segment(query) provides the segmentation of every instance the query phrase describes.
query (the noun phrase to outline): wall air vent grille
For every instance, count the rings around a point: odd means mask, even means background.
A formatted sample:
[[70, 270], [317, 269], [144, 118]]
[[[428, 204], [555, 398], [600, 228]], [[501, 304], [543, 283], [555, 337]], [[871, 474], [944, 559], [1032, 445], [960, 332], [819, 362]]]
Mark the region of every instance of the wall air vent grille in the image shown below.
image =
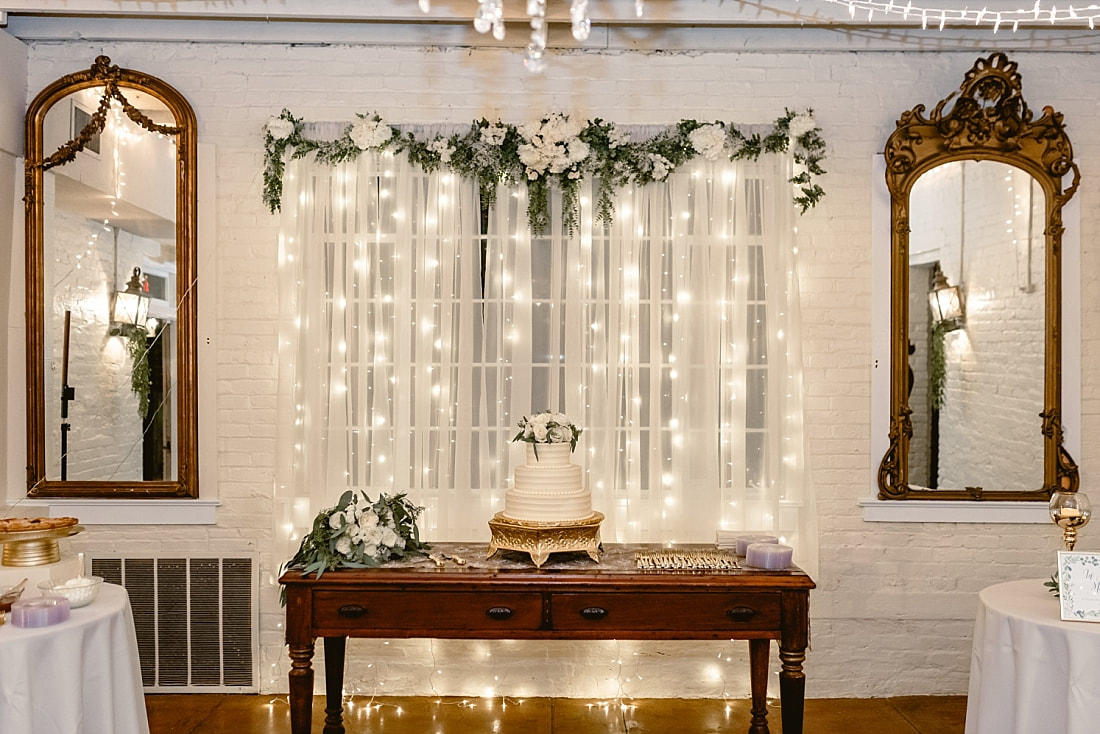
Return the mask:
[[134, 618], [143, 683], [147, 691], [180, 692], [253, 692], [257, 691], [257, 560], [250, 557], [133, 558], [92, 556], [91, 572], [127, 589]]

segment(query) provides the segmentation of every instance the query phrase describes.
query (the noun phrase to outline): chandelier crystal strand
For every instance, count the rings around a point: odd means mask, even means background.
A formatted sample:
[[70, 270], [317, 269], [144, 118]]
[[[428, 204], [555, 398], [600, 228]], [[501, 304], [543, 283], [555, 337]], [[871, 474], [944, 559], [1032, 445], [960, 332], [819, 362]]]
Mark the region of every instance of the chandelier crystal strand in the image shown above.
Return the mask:
[[545, 53], [547, 43], [546, 0], [527, 0], [527, 11], [530, 18], [531, 33], [530, 42], [527, 47], [524, 63], [526, 68], [533, 73], [540, 73], [546, 68]]
[[1014, 33], [1021, 24], [1035, 24], [1040, 23], [1052, 25], [1088, 26], [1091, 31], [1100, 17], [1100, 4], [1090, 4], [1084, 7], [1072, 6], [1059, 8], [1055, 4], [1045, 8], [1042, 0], [1035, 0], [1034, 5], [1010, 10], [991, 11], [988, 7], [954, 9], [916, 6], [909, 0], [903, 5], [897, 4], [896, 0], [823, 0], [827, 2], [847, 7], [850, 17], [854, 18], [857, 11], [866, 13], [869, 21], [876, 13], [886, 15], [898, 15], [907, 21], [911, 15], [919, 15], [922, 28], [926, 29], [931, 21], [943, 31], [949, 22], [953, 23], [991, 26], [995, 34], [1003, 25], [1010, 25]]

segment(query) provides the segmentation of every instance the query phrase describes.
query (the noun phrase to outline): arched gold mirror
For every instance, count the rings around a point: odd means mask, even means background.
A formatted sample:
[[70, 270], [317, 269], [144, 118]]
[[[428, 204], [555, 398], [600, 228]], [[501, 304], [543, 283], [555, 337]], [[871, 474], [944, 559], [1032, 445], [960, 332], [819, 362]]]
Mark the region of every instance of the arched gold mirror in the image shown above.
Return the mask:
[[193, 110], [181, 94], [157, 78], [113, 65], [101, 55], [89, 70], [65, 76], [41, 91], [26, 114], [26, 171], [25, 180], [27, 293], [28, 495], [34, 497], [197, 497], [196, 292], [196, 124]]
[[1002, 53], [978, 59], [959, 88], [926, 116], [923, 104], [903, 113], [885, 147], [886, 179], [891, 198], [890, 441], [878, 471], [879, 499], [992, 500], [1047, 500], [1054, 489], [1077, 490], [1078, 468], [1064, 448], [1061, 417], [1062, 209], [1076, 191], [1080, 178], [1061, 114], [1046, 106], [1037, 121], [1023, 98], [1018, 67]]

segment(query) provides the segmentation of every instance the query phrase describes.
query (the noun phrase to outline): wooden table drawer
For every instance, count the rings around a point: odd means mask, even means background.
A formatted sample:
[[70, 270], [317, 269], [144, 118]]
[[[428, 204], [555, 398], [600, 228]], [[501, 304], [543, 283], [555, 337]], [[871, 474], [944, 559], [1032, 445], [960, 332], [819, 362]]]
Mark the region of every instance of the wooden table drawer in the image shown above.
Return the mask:
[[456, 630], [479, 632], [502, 630], [536, 630], [541, 624], [542, 595], [538, 593], [508, 592], [446, 592], [434, 591], [430, 594], [408, 591], [358, 592], [352, 591], [319, 591], [313, 594], [313, 626], [326, 629], [415, 631], [431, 629], [442, 632]]
[[551, 603], [552, 626], [556, 630], [597, 630], [604, 627], [618, 631], [659, 631], [663, 630], [724, 631], [779, 630], [781, 623], [781, 602], [779, 594], [765, 593], [587, 593], [554, 593]]

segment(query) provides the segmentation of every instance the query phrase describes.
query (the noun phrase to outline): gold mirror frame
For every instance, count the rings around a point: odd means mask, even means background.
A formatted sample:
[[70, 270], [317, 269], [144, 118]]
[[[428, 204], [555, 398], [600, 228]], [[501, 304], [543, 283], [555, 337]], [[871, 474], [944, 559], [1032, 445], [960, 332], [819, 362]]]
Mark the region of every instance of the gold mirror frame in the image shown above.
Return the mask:
[[[878, 470], [879, 500], [1016, 500], [1047, 501], [1054, 490], [1076, 491], [1079, 484], [1078, 468], [1063, 446], [1061, 415], [1061, 252], [1063, 231], [1062, 210], [1077, 190], [1080, 176], [1063, 123], [1063, 115], [1047, 106], [1037, 121], [1024, 100], [1017, 65], [1000, 52], [977, 60], [958, 90], [940, 102], [926, 119], [924, 104], [902, 114], [885, 147], [886, 181], [891, 197], [891, 272], [890, 413], [889, 445]], [[1044, 405], [1041, 432], [1044, 448], [1043, 487], [1033, 490], [988, 490], [978, 487], [945, 490], [909, 487], [909, 447], [913, 432], [908, 392], [908, 365], [910, 192], [920, 176], [939, 165], [962, 160], [1001, 162], [1028, 172], [1045, 192], [1045, 344]], [[1071, 186], [1062, 191], [1063, 177], [1072, 171]]]
[[[27, 493], [28, 497], [198, 498], [197, 433], [197, 382], [196, 213], [197, 128], [194, 110], [180, 93], [158, 78], [112, 65], [108, 57], [99, 55], [89, 70], [64, 76], [40, 92], [28, 108], [25, 120], [26, 149], [25, 178], [27, 369], [27, 418], [28, 440]], [[153, 481], [63, 481], [46, 479], [44, 372], [44, 302], [43, 175], [46, 170], [71, 161], [104, 127], [112, 101], [117, 102], [130, 120], [146, 130], [176, 138], [176, 264], [179, 287], [176, 306], [178, 459], [175, 480]], [[45, 115], [58, 102], [72, 93], [91, 87], [105, 88], [98, 109], [78, 135], [49, 156], [43, 152]], [[175, 126], [158, 125], [128, 102], [123, 91], [128, 89], [149, 94], [163, 103], [175, 118]]]

